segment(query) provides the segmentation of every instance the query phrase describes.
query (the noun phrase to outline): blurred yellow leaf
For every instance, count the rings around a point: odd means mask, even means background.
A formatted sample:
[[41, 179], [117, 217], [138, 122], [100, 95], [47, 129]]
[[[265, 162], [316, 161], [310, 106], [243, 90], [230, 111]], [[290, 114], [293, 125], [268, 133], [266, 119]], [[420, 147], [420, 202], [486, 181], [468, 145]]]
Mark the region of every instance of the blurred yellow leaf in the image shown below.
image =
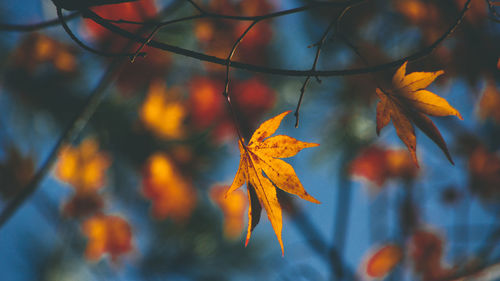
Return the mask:
[[109, 167], [111, 161], [107, 154], [99, 151], [99, 144], [95, 139], [89, 138], [83, 141], [78, 147], [67, 146], [63, 148], [59, 156], [59, 160], [56, 169], [56, 177], [62, 181], [66, 182], [73, 186], [77, 192], [87, 192], [94, 191], [100, 188], [104, 185], [106, 171]]
[[[176, 139], [181, 137], [184, 135], [183, 124], [186, 114], [185, 106], [178, 100], [176, 100], [176, 94], [174, 90], [168, 91], [163, 82], [157, 81], [151, 84], [148, 94], [140, 109], [140, 117], [145, 126], [160, 137], [168, 139]], [[172, 95], [169, 98], [168, 95]]]
[[418, 161], [416, 155], [416, 138], [412, 122], [418, 127], [442, 149], [449, 161], [453, 164], [452, 160], [446, 145], [439, 131], [431, 120], [425, 115], [438, 116], [443, 116], [454, 115], [461, 119], [461, 114], [444, 99], [431, 92], [423, 89], [428, 86], [439, 76], [444, 73], [443, 71], [431, 72], [414, 72], [406, 75], [406, 69], [407, 61], [395, 73], [392, 80], [393, 88], [391, 91], [385, 91], [379, 88], [375, 90], [380, 100], [377, 106], [377, 134], [392, 120], [394, 126], [399, 137], [407, 147], [416, 165], [418, 166]]
[[240, 187], [246, 182], [249, 193], [250, 202], [248, 231], [246, 239], [246, 245], [248, 242], [252, 231], [256, 224], [252, 222], [259, 219], [252, 215], [259, 214], [260, 216], [260, 212], [252, 213], [252, 208], [255, 204], [252, 200], [251, 192], [254, 192], [266, 211], [269, 219], [280, 244], [283, 255], [284, 251], [281, 235], [282, 229], [282, 210], [277, 197], [275, 186], [285, 191], [296, 195], [305, 200], [316, 203], [321, 203], [307, 193], [295, 173], [293, 167], [279, 158], [284, 158], [291, 157], [295, 155], [304, 148], [317, 146], [320, 144], [299, 141], [291, 137], [285, 135], [281, 135], [270, 137], [278, 128], [282, 120], [289, 112], [288, 111], [266, 121], [256, 130], [246, 146], [241, 138], [239, 141], [240, 155], [241, 156], [239, 166], [234, 180], [226, 194], [228, 195], [232, 192]]

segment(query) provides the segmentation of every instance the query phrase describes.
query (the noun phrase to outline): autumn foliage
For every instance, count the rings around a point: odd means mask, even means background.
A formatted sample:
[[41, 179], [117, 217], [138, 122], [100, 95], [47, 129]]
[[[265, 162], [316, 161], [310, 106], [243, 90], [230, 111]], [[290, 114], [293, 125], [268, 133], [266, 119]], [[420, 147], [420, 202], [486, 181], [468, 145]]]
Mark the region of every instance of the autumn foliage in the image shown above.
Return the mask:
[[431, 72], [414, 72], [406, 75], [406, 71], [407, 61], [395, 73], [392, 80], [393, 88], [390, 92], [385, 92], [377, 87], [376, 93], [380, 100], [377, 106], [377, 134], [392, 120], [394, 126], [399, 137], [407, 147], [416, 165], [418, 166], [418, 162], [416, 154], [416, 137], [412, 123], [418, 127], [442, 149], [449, 161], [453, 164], [451, 157], [445, 142], [432, 120], [425, 115], [438, 116], [443, 116], [454, 115], [461, 119], [463, 119], [459, 112], [454, 108], [448, 104], [446, 100], [427, 90], [425, 90], [436, 78], [444, 73], [443, 71]]
[[97, 261], [105, 254], [109, 254], [112, 260], [116, 261], [120, 256], [129, 252], [133, 249], [132, 242], [132, 231], [130, 226], [126, 220], [118, 216], [112, 215], [96, 215], [83, 222], [82, 227], [82, 232], [88, 239], [88, 244], [85, 252], [86, 258], [93, 261]]
[[[315, 203], [321, 203], [307, 193], [296, 175], [293, 167], [279, 158], [285, 158], [292, 157], [305, 148], [319, 146], [315, 143], [309, 143], [300, 141], [285, 135], [279, 135], [271, 137], [278, 128], [282, 120], [290, 112], [285, 112], [268, 120], [259, 126], [252, 136], [248, 144], [244, 144], [244, 139], [239, 139], [240, 155], [240, 163], [233, 182], [227, 191], [228, 195], [246, 183], [249, 196], [249, 215], [247, 235], [245, 244], [248, 244], [249, 239], [254, 228], [258, 222], [260, 215], [260, 210], [252, 210], [252, 201], [258, 200], [265, 210], [280, 244], [283, 255], [284, 249], [282, 239], [282, 210], [276, 192], [277, 187], [289, 193], [296, 195], [305, 200]], [[257, 198], [251, 198], [254, 191]]]
[[[38, 5], [0, 4], [0, 49], [0, 245], [2, 280], [60, 279], [83, 280], [143, 279], [148, 280], [402, 280], [438, 281], [475, 279], [498, 271], [500, 231], [497, 221], [500, 210], [500, 3], [494, 0], [294, 1], [264, 0], [87, 0], [54, 0]], [[263, 209], [268, 219], [260, 221]]]

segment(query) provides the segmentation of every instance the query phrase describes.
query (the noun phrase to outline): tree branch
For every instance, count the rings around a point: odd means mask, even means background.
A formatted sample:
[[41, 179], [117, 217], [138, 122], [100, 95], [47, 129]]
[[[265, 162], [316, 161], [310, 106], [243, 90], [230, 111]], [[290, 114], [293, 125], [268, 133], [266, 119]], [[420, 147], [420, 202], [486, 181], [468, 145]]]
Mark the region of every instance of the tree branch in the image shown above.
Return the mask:
[[[313, 76], [341, 76], [365, 74], [380, 71], [398, 66], [407, 61], [414, 61], [422, 58], [428, 55], [448, 37], [451, 35], [463, 19], [470, 5], [471, 0], [468, 0], [455, 21], [435, 42], [428, 46], [405, 57], [386, 63], [374, 66], [354, 69], [338, 70], [295, 70], [261, 66], [234, 61], [231, 62], [231, 67], [259, 73], [288, 76], [298, 76], [302, 77]], [[226, 65], [226, 59], [220, 58], [202, 53], [152, 40], [147, 44], [152, 47], [180, 55], [220, 65]], [[91, 11], [86, 11], [85, 16], [113, 32], [136, 42], [142, 43], [147, 41], [148, 39], [131, 33], [105, 20]], [[327, 4], [317, 4], [294, 9], [296, 12], [326, 6]], [[337, 6], [344, 5], [350, 5], [362, 1], [357, 1], [335, 2], [325, 2], [331, 5], [336, 4]], [[291, 10], [271, 14], [273, 16], [260, 16], [266, 19], [292, 13]], [[257, 17], [247, 17], [255, 20]]]
[[[12, 31], [27, 32], [34, 31], [48, 27], [60, 25], [60, 20], [61, 19], [57, 18], [55, 19], [33, 24], [20, 25], [4, 23], [0, 23], [0, 31]], [[79, 12], [74, 12], [70, 14], [63, 17], [65, 21], [73, 19], [81, 15], [81, 13]]]
[[128, 57], [133, 55], [136, 56], [143, 56], [146, 54], [137, 52], [136, 54], [120, 53], [111, 53], [103, 51], [97, 50], [88, 46], [80, 40], [79, 40], [66, 23], [62, 13], [62, 9], [60, 7], [56, 7], [57, 14], [61, 25], [65, 31], [70, 37], [74, 42], [82, 48], [92, 53], [100, 56], [109, 57]]

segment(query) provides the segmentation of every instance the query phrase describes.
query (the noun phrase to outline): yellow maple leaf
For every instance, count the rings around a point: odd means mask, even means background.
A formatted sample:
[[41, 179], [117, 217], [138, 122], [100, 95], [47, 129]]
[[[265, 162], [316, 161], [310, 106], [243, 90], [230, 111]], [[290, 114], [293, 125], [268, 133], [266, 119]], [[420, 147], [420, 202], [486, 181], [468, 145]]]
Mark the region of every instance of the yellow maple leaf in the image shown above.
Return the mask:
[[449, 104], [446, 100], [431, 92], [424, 89], [428, 86], [439, 76], [444, 73], [442, 70], [434, 72], [414, 72], [406, 75], [406, 69], [407, 61], [395, 73], [392, 80], [393, 88], [391, 91], [385, 91], [377, 88], [376, 93], [380, 100], [377, 105], [376, 128], [378, 135], [382, 128], [386, 126], [391, 119], [399, 137], [405, 144], [410, 152], [415, 163], [418, 167], [418, 161], [416, 155], [416, 138], [412, 122], [418, 127], [441, 148], [450, 162], [453, 164], [452, 160], [446, 145], [439, 131], [430, 118], [425, 115], [438, 116], [445, 116], [454, 115], [461, 119], [463, 119], [459, 112]]
[[[258, 222], [260, 215], [260, 209], [263, 205], [280, 244], [283, 255], [284, 253], [283, 243], [281, 238], [282, 226], [282, 210], [277, 197], [276, 187], [277, 187], [289, 193], [294, 194], [305, 200], [316, 203], [321, 203], [307, 193], [298, 178], [292, 166], [279, 158], [287, 158], [295, 155], [304, 148], [317, 146], [320, 144], [303, 142], [285, 135], [270, 136], [274, 134], [283, 119], [290, 111], [288, 111], [266, 121], [255, 131], [247, 146], [242, 139], [239, 140], [240, 156], [241, 156], [239, 166], [233, 182], [227, 191], [226, 196], [243, 185], [246, 181], [247, 185], [249, 201], [249, 216], [248, 229], [245, 246], [247, 245], [253, 229]], [[260, 203], [256, 202], [257, 198]]]

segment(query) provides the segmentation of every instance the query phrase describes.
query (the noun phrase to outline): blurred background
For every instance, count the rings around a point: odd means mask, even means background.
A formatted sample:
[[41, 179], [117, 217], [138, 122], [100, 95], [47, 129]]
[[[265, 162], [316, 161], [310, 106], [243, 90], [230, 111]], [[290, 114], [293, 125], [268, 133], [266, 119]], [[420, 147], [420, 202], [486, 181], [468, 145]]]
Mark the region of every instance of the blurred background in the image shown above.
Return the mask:
[[[4, 210], [32, 183], [32, 176], [43, 167], [50, 167], [32, 194], [0, 228], [0, 271], [2, 280], [453, 280], [467, 276], [482, 280], [498, 280], [500, 225], [497, 220], [500, 210], [500, 59], [500, 32], [497, 2], [473, 0], [462, 22], [453, 33], [429, 55], [408, 64], [408, 72], [445, 70], [428, 89], [446, 99], [463, 115], [463, 121], [453, 117], [432, 118], [447, 143], [455, 164], [451, 165], [437, 145], [416, 129], [420, 169], [415, 166], [391, 124], [376, 136], [376, 85], [389, 85], [396, 67], [368, 74], [332, 77], [290, 77], [231, 69], [229, 91], [243, 136], [247, 139], [260, 123], [282, 112], [295, 109], [303, 86], [307, 82], [298, 129], [292, 112], [284, 120], [277, 133], [320, 144], [289, 159], [307, 192], [322, 202], [319, 206], [280, 192], [280, 201], [285, 212], [283, 224], [284, 257], [265, 213], [245, 248], [248, 203], [245, 187], [223, 198], [238, 168], [239, 154], [233, 120], [223, 97], [226, 67], [144, 46], [145, 55], [132, 62], [126, 57], [111, 58], [93, 54], [76, 45], [58, 23], [41, 29], [29, 26], [57, 18], [55, 6], [50, 0], [0, 1], [0, 72], [0, 210]], [[376, 0], [353, 6], [325, 38], [316, 68], [321, 70], [362, 68], [396, 60], [428, 47], [454, 25], [468, 1]], [[232, 59], [273, 68], [311, 70], [319, 42], [330, 23], [338, 18], [343, 9], [327, 6], [259, 22], [245, 37]], [[157, 33], [154, 40], [226, 59], [235, 41], [249, 25], [248, 21], [202, 18], [167, 25]], [[153, 28], [125, 21], [143, 22], [166, 21], [197, 14], [196, 6], [185, 0], [141, 0], [131, 3], [95, 7], [91, 10], [127, 31], [146, 37]], [[109, 53], [134, 53], [140, 46], [77, 14], [66, 19], [70, 28], [88, 46]], [[217, 14], [255, 16], [308, 5], [313, 1], [261, 0], [212, 0], [196, 2], [202, 10]], [[58, 156], [53, 166], [46, 163], [52, 152]]]

